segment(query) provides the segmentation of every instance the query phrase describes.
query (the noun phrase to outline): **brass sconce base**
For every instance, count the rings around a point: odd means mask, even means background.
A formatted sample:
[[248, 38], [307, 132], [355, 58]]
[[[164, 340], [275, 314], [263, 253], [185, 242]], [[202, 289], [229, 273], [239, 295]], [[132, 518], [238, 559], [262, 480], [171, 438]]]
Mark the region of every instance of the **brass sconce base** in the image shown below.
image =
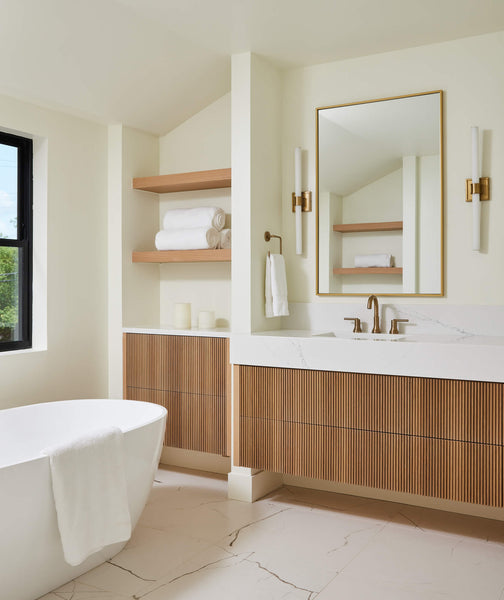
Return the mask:
[[295, 205], [302, 205], [302, 212], [312, 212], [312, 195], [311, 191], [303, 191], [300, 197], [296, 197], [294, 192], [292, 195], [292, 212], [295, 212]]
[[[490, 200], [490, 190], [489, 177], [484, 177], [479, 179], [479, 184], [475, 185], [479, 185], [480, 197], [480, 201], [486, 201]], [[466, 202], [472, 202], [472, 179], [466, 179]]]

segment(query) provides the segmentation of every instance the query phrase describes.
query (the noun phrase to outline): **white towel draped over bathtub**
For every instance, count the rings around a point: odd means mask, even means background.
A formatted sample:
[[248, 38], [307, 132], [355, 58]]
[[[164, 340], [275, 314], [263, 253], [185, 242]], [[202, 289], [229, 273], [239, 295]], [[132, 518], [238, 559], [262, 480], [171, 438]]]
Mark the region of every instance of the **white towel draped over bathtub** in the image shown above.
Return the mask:
[[87, 557], [108, 545], [129, 539], [131, 535], [131, 521], [129, 511], [123, 457], [123, 435], [120, 429], [113, 427], [103, 427], [72, 441], [44, 449], [41, 454], [49, 456], [52, 478], [52, 484], [59, 529], [66, 563], [77, 565], [83, 562]]
[[163, 229], [168, 230], [200, 228], [212, 228], [219, 231], [224, 228], [225, 222], [225, 211], [217, 207], [198, 207], [200, 208], [177, 209], [168, 210], [164, 215], [163, 220]]
[[283, 255], [279, 254], [268, 254], [266, 261], [265, 294], [265, 314], [267, 318], [278, 316], [289, 316], [287, 293], [287, 286], [285, 264]]

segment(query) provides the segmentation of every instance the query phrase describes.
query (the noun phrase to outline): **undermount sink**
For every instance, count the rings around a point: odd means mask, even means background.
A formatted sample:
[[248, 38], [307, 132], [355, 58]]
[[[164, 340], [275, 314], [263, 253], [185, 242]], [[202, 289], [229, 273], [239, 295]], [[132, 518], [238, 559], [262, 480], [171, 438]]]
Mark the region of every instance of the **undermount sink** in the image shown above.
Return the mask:
[[334, 337], [340, 339], [355, 340], [388, 341], [396, 341], [406, 338], [405, 334], [374, 333], [356, 333], [335, 331], [313, 334], [317, 337]]

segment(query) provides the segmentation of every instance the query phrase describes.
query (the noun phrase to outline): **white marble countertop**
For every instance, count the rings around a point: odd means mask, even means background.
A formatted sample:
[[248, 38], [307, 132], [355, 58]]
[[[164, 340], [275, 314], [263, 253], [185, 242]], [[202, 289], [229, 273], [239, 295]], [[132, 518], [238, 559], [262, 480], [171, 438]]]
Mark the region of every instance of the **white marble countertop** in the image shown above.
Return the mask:
[[319, 335], [324, 332], [313, 332], [302, 330], [281, 330], [244, 334], [233, 334], [231, 340], [231, 362], [237, 364], [335, 371], [485, 381], [504, 382], [504, 336], [490, 336], [457, 334], [451, 335], [436, 335], [422, 334], [402, 336], [392, 339], [354, 339], [346, 332], [334, 332], [336, 337]]
[[150, 334], [155, 335], [176, 335], [183, 336], [206, 337], [218, 337], [229, 338], [231, 334], [229, 328], [199, 329], [200, 328], [182, 329], [177, 329], [169, 325], [162, 325], [155, 327], [126, 327], [122, 329], [124, 333]]

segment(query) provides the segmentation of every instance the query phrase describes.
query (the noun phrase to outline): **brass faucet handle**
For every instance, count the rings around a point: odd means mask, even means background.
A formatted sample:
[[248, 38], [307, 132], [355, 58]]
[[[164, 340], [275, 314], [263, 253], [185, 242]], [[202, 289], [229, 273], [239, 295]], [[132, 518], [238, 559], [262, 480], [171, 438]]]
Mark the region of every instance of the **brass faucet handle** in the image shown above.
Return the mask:
[[353, 333], [362, 333], [361, 324], [360, 318], [344, 318], [344, 320], [353, 321], [354, 323]]
[[409, 319], [402, 319], [396, 318], [398, 319], [392, 319], [391, 322], [391, 327], [389, 333], [392, 334], [397, 334], [399, 333], [397, 325], [397, 323], [402, 322], [409, 322]]

